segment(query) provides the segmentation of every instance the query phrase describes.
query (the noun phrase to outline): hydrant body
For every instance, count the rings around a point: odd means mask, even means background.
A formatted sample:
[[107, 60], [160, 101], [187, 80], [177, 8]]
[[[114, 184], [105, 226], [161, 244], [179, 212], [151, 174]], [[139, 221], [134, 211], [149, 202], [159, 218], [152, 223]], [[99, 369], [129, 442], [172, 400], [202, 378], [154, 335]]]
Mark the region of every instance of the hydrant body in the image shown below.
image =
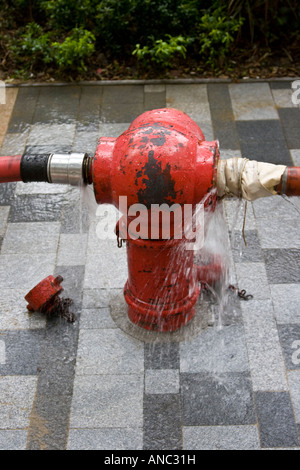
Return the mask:
[[[189, 242], [186, 238], [186, 220], [183, 209], [188, 205], [191, 209], [190, 213], [195, 216], [197, 205], [202, 201], [207, 210], [213, 210], [215, 203], [215, 170], [219, 155], [217, 142], [207, 142], [197, 124], [183, 112], [168, 108], [145, 112], [134, 120], [127, 131], [117, 138], [101, 138], [91, 165], [91, 169], [96, 201], [100, 203], [112, 203], [122, 212], [123, 216], [117, 225], [117, 236], [127, 243], [128, 279], [124, 288], [124, 294], [128, 307], [128, 315], [132, 322], [147, 329], [162, 331], [173, 331], [190, 321], [195, 313], [195, 306], [199, 293], [197, 269], [194, 265], [192, 248], [186, 249]], [[164, 226], [162, 219], [167, 214], [168, 228]], [[138, 224], [139, 228], [132, 233], [132, 225], [137, 229]]]

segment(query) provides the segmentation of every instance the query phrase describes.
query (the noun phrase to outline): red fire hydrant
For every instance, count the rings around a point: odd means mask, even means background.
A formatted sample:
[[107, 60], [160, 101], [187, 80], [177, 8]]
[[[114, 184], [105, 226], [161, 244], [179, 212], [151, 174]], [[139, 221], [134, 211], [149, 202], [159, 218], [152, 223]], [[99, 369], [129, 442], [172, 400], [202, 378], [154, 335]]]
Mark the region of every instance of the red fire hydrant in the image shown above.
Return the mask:
[[[167, 108], [144, 113], [134, 120], [127, 131], [117, 138], [101, 138], [91, 165], [91, 174], [97, 203], [112, 203], [124, 214], [117, 226], [117, 234], [120, 239], [126, 240], [128, 267], [128, 279], [124, 289], [124, 294], [128, 307], [128, 315], [132, 322], [147, 329], [163, 331], [173, 331], [192, 319], [195, 313], [195, 304], [199, 295], [198, 271], [193, 261], [193, 250], [186, 249], [188, 241], [183, 230], [184, 221], [181, 217], [176, 227], [174, 212], [170, 213], [168, 239], [164, 238], [162, 220], [157, 217], [159, 208], [165, 207], [165, 213], [168, 213], [168, 208], [176, 206], [179, 216], [184, 216], [182, 209], [186, 204], [192, 206], [191, 213], [195, 213], [197, 204], [205, 199], [206, 210], [213, 210], [216, 200], [215, 176], [219, 154], [217, 142], [206, 142], [199, 126], [181, 111]], [[130, 228], [135, 225], [136, 216], [134, 206], [139, 213], [139, 220], [146, 221], [139, 229], [139, 238]]]
[[[173, 331], [189, 322], [195, 314], [195, 306], [200, 290], [199, 280], [210, 282], [217, 281], [222, 272], [222, 262], [195, 267], [193, 249], [189, 249], [192, 235], [196, 233], [191, 228], [196, 219], [199, 205], [206, 211], [213, 211], [218, 197], [233, 195], [251, 200], [273, 194], [300, 195], [300, 168], [271, 165], [240, 158], [220, 161], [217, 141], [207, 142], [197, 124], [183, 112], [170, 108], [165, 108], [146, 112], [133, 121], [128, 130], [117, 138], [101, 137], [95, 154], [92, 158], [85, 154], [65, 154], [27, 155], [11, 157], [0, 157], [0, 182], [17, 181], [46, 181], [50, 183], [77, 184], [82, 181], [93, 185], [96, 200], [99, 204], [109, 203], [121, 210], [122, 216], [116, 227], [118, 240], [125, 240], [127, 248], [128, 270], [128, 279], [124, 288], [124, 294], [128, 307], [128, 315], [132, 322], [146, 329], [162, 331]], [[186, 231], [186, 208], [190, 208], [189, 229]], [[162, 220], [168, 220], [167, 226]]]

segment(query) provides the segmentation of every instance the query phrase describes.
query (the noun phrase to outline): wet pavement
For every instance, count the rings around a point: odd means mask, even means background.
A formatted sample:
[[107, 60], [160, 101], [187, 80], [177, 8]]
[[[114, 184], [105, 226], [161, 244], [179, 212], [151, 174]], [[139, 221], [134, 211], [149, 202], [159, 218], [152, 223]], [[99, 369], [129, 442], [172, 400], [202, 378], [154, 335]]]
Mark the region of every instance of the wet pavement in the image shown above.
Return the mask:
[[[231, 282], [254, 297], [247, 302], [230, 294], [220, 324], [215, 319], [199, 326], [195, 320], [180, 334], [148, 334], [130, 326], [122, 293], [127, 278], [126, 247], [118, 248], [116, 239], [99, 240], [96, 229], [99, 220], [91, 191], [43, 183], [25, 184], [20, 182], [0, 185], [0, 449], [40, 449], [171, 450], [300, 448], [300, 198], [284, 199], [278, 196], [247, 203], [245, 229], [246, 246], [241, 236], [246, 206], [235, 199], [222, 202], [229, 250]], [[291, 81], [276, 81], [243, 83], [213, 82], [193, 83], [159, 82], [55, 86], [29, 86], [7, 89], [7, 104], [0, 105], [1, 120], [0, 133], [1, 155], [20, 154], [27, 150], [35, 153], [81, 151], [93, 154], [100, 136], [115, 137], [127, 129], [132, 120], [146, 110], [168, 106], [183, 110], [200, 125], [207, 140], [219, 139], [222, 158], [241, 156], [268, 162], [300, 166], [300, 107], [292, 102]], [[27, 312], [24, 295], [41, 280], [50, 274], [63, 276], [64, 297], [73, 299], [72, 309], [77, 321], [71, 323], [62, 318], [46, 318], [43, 314]], [[204, 295], [198, 301], [198, 315], [210, 310], [213, 301]]]

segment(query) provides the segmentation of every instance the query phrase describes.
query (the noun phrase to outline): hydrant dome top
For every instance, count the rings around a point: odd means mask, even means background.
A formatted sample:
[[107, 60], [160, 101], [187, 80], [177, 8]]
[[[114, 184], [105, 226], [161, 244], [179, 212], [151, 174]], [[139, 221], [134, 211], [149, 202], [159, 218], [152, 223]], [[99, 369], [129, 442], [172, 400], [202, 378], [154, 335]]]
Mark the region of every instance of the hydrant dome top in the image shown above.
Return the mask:
[[149, 209], [152, 204], [195, 204], [201, 201], [210, 189], [214, 186], [216, 161], [218, 157], [218, 142], [206, 142], [200, 128], [191, 118], [181, 111], [170, 108], [164, 108], [146, 112], [134, 120], [127, 130], [117, 138], [104, 137], [100, 139], [93, 162], [92, 171], [95, 194], [98, 203], [111, 203], [119, 208], [119, 201], [121, 196], [127, 196], [127, 207], [137, 204], [142, 204]]

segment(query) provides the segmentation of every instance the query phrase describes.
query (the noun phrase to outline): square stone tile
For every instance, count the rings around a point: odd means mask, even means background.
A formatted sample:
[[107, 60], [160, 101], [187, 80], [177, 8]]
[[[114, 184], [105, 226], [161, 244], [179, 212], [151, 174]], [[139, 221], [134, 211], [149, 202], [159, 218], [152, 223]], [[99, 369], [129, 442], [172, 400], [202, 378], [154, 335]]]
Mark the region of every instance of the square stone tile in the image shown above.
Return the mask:
[[145, 394], [173, 394], [179, 393], [179, 371], [175, 369], [156, 369], [152, 370], [148, 368], [145, 372]]
[[293, 91], [291, 87], [291, 85], [289, 88], [285, 88], [281, 89], [277, 88], [272, 88], [272, 93], [274, 101], [276, 106], [280, 108], [291, 108], [296, 107], [299, 105], [293, 103], [292, 99], [292, 95]]
[[42, 254], [56, 253], [59, 237], [60, 224], [56, 222], [30, 222], [26, 223], [9, 223], [7, 227], [6, 235], [3, 242], [2, 249], [2, 254], [26, 254], [30, 253], [35, 254], [39, 253]]
[[290, 397], [288, 392], [255, 392], [255, 401], [259, 427], [260, 440], [262, 448], [289, 447], [295, 447], [299, 446], [299, 439], [293, 413]]
[[6, 451], [9, 450], [26, 450], [27, 438], [27, 430], [0, 430], [0, 450]]
[[141, 428], [101, 428], [99, 429], [70, 429], [68, 439], [67, 450], [114, 450], [112, 451], [121, 450], [143, 450], [143, 432]]
[[187, 426], [183, 428], [183, 435], [184, 449], [191, 450], [260, 450], [258, 431], [256, 426], [252, 425], [245, 425], [241, 426], [237, 425], [235, 426]]
[[[255, 230], [249, 231], [248, 230], [243, 232], [245, 233], [235, 231], [231, 235], [231, 242], [233, 257], [234, 262], [238, 263], [241, 262], [258, 262], [262, 261], [262, 253], [261, 249], [260, 240]], [[246, 244], [244, 243], [246, 239]]]
[[183, 426], [205, 426], [228, 425], [244, 425], [255, 424], [256, 420], [255, 416], [251, 385], [251, 381], [248, 373], [242, 372], [235, 372], [231, 373], [220, 373], [216, 374], [200, 373], [181, 373], [182, 412]]
[[32, 146], [42, 145], [45, 140], [46, 135], [46, 142], [47, 146], [55, 145], [57, 150], [57, 144], [61, 147], [72, 145], [73, 140], [75, 133], [75, 123], [64, 123], [59, 124], [55, 123], [51, 123], [43, 124], [39, 123], [32, 125], [27, 143], [27, 145]]
[[157, 341], [153, 341], [155, 342], [145, 343], [144, 348], [145, 348], [144, 355], [145, 369], [178, 369], [180, 364], [179, 345], [178, 343], [166, 342], [168, 343], [161, 343]]
[[300, 291], [300, 284], [274, 284], [270, 285], [272, 301], [273, 301], [274, 313], [277, 322], [282, 324], [286, 323], [291, 324], [296, 323], [300, 323], [300, 311], [299, 307]]
[[[298, 206], [293, 204], [293, 200], [291, 201], [282, 197], [276, 196], [272, 196], [268, 197], [255, 200], [252, 204], [254, 212], [256, 218], [274, 219], [274, 214], [276, 214], [276, 218], [280, 221], [282, 219], [288, 218], [294, 220], [299, 214], [298, 210]], [[279, 221], [278, 225], [281, 223]]]
[[292, 162], [288, 148], [284, 141], [277, 140], [271, 143], [266, 141], [261, 143], [257, 142], [241, 142], [241, 149], [242, 157], [263, 162], [291, 166]]
[[100, 308], [82, 309], [80, 317], [80, 328], [83, 329], [106, 328], [117, 328], [117, 327], [110, 315], [110, 308], [106, 307]]
[[49, 254], [48, 253], [31, 255], [33, 254], [4, 254], [0, 255], [0, 284], [1, 288], [31, 289], [43, 279], [54, 271], [55, 259], [55, 253]]
[[28, 126], [24, 131], [23, 133], [7, 133], [3, 141], [1, 149], [1, 154], [5, 156], [6, 155], [22, 155], [24, 152], [26, 147], [26, 143], [29, 135], [30, 127]]
[[295, 149], [300, 148], [300, 107], [294, 108], [279, 108], [278, 111], [284, 134], [286, 138], [287, 144], [289, 149]]
[[270, 300], [252, 300], [247, 302], [243, 302], [241, 306], [245, 328], [247, 349], [249, 358], [250, 368], [253, 385], [253, 390], [266, 390], [283, 391], [289, 389], [286, 380], [285, 366], [278, 335], [277, 326], [273, 314], [273, 307]]
[[176, 108], [188, 114], [190, 118], [199, 123], [212, 120], [210, 118], [210, 110], [207, 92], [207, 86], [204, 84], [192, 84], [187, 87], [183, 87], [180, 85], [173, 84], [175, 85], [166, 85], [166, 103], [167, 107]]
[[143, 343], [132, 337], [126, 336], [118, 329], [84, 329], [80, 331], [77, 358], [76, 370], [78, 375], [103, 374], [140, 374], [144, 368], [144, 358]]
[[300, 149], [290, 149], [290, 151], [294, 167], [295, 166], [300, 166]]
[[180, 344], [180, 368], [181, 372], [207, 372], [219, 374], [225, 372], [240, 372], [249, 370], [248, 358], [243, 327], [239, 325], [233, 325], [224, 327], [210, 327], [205, 330], [200, 332], [197, 337], [189, 341], [185, 341]]
[[[300, 387], [300, 370], [290, 371], [288, 373], [288, 379], [289, 383], [292, 402], [293, 408], [294, 410], [296, 423], [300, 424], [300, 397], [299, 393]], [[300, 348], [300, 341], [299, 343], [299, 350]]]
[[72, 266], [85, 265], [86, 255], [87, 233], [77, 234], [66, 234], [62, 233], [59, 238], [57, 257], [56, 263], [59, 267], [59, 265]]
[[269, 143], [271, 148], [275, 140], [276, 141], [285, 142], [284, 136], [281, 125], [279, 120], [270, 119], [268, 120], [261, 120], [247, 120], [237, 121], [237, 127], [239, 135], [240, 141], [249, 144], [257, 144], [261, 145], [267, 142]]
[[243, 83], [239, 84], [230, 84], [228, 85], [231, 98], [234, 116], [236, 120], [255, 120], [278, 119], [278, 115], [268, 83]]
[[0, 376], [25, 375], [30, 375], [35, 376], [38, 372], [38, 367], [40, 363], [41, 348], [42, 348], [44, 336], [44, 330], [40, 330], [28, 331], [24, 330], [14, 331], [4, 331], [0, 333], [1, 342], [4, 344], [5, 352], [4, 361], [0, 362]]
[[141, 428], [143, 421], [143, 377], [137, 374], [120, 374], [116, 375], [109, 374], [105, 375], [75, 376], [73, 398], [70, 420], [70, 428], [87, 428], [91, 429], [108, 428]]
[[268, 218], [258, 218], [256, 222], [257, 224], [257, 229], [262, 249], [273, 249], [271, 248], [279, 249], [300, 248], [300, 235], [298, 226], [295, 222], [294, 218], [290, 218], [289, 216], [281, 217], [279, 221], [277, 217], [271, 217], [271, 213]]
[[180, 396], [177, 394], [157, 394], [153, 395], [144, 395], [144, 442], [143, 446], [144, 450], [178, 450], [182, 449], [182, 430], [181, 405]]
[[269, 299], [270, 295], [269, 282], [267, 276], [266, 268], [264, 262], [244, 262], [235, 264], [237, 278], [238, 288], [241, 290], [245, 289], [247, 294], [251, 294], [255, 300]]
[[18, 90], [17, 98], [14, 106], [8, 128], [8, 133], [22, 133], [27, 130], [32, 122], [33, 118], [36, 109], [37, 101], [40, 93], [40, 89], [32, 87], [24, 88], [20, 87]]
[[15, 430], [28, 428], [30, 420], [30, 416], [36, 389], [37, 380], [37, 376], [5, 376], [0, 378], [0, 414], [1, 430]]
[[285, 360], [287, 370], [300, 369], [300, 324], [283, 324], [278, 326], [278, 331], [281, 345], [283, 353]]
[[0, 236], [1, 238], [4, 236], [6, 229], [7, 222], [10, 208], [10, 206], [0, 206]]
[[[100, 245], [101, 251], [95, 253], [88, 250], [87, 255], [84, 286], [86, 288], [94, 289], [105, 288], [120, 288], [124, 287], [127, 277], [127, 259], [125, 247], [121, 249], [117, 247], [116, 241], [107, 240], [103, 240]], [[105, 270], [99, 270], [99, 266], [105, 266]]]
[[267, 277], [270, 284], [276, 284], [287, 283], [287, 284], [300, 282], [300, 272], [299, 268], [300, 258], [300, 249], [292, 248], [288, 249], [264, 249], [263, 252], [265, 260]]
[[72, 123], [76, 120], [78, 109], [81, 92], [80, 86], [64, 86], [60, 87], [46, 86], [40, 89], [39, 97], [38, 100], [33, 118], [33, 123], [58, 124]]
[[16, 185], [16, 183], [6, 183], [0, 185], [0, 206], [10, 206], [11, 202], [12, 203], [15, 191]]
[[12, 203], [8, 221], [10, 222], [58, 222], [61, 216], [62, 198], [60, 194], [33, 194], [31, 195], [23, 195], [18, 197], [11, 201]]

